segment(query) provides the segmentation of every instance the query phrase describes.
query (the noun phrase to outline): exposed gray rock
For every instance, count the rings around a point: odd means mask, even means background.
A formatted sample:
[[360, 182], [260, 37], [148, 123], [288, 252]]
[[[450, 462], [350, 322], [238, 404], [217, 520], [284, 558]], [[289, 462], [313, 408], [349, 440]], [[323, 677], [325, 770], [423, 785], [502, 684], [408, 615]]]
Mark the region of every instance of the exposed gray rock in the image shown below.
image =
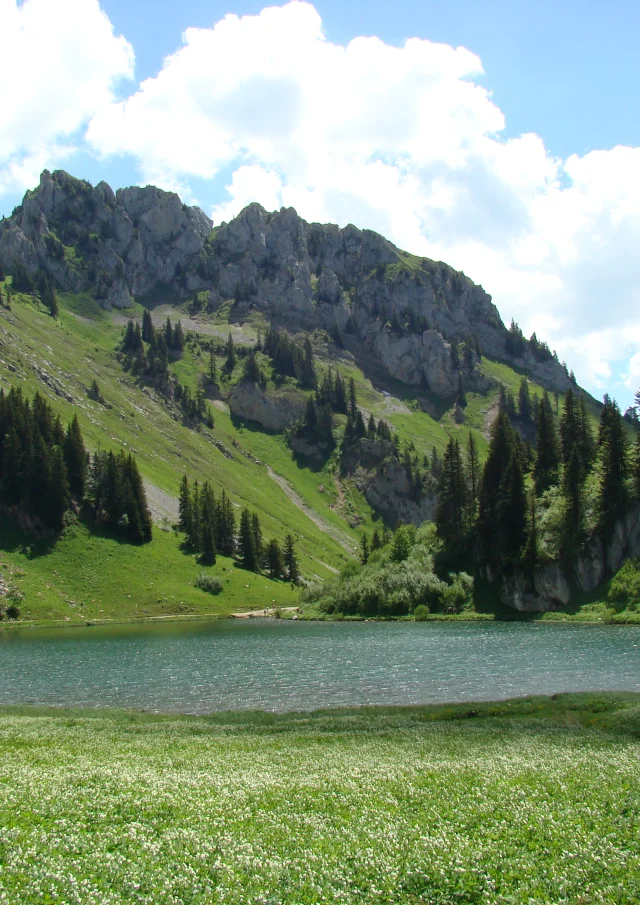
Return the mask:
[[464, 275], [441, 263], [406, 255], [382, 237], [368, 230], [307, 223], [291, 208], [270, 214], [257, 204], [248, 205], [234, 220], [215, 229], [201, 210], [184, 205], [177, 195], [151, 186], [121, 189], [114, 193], [104, 181], [94, 187], [61, 171], [43, 171], [38, 189], [29, 192], [11, 217], [0, 223], [0, 261], [10, 273], [19, 261], [32, 273], [43, 268], [62, 290], [92, 290], [105, 307], [127, 307], [132, 298], [183, 301], [206, 289], [211, 311], [232, 298], [239, 318], [255, 308], [290, 331], [320, 329], [343, 334], [349, 346], [397, 379], [447, 398], [455, 394], [461, 373], [467, 389], [485, 389], [489, 380], [481, 375], [476, 358], [466, 356], [460, 371], [453, 366], [450, 345], [476, 335], [485, 355], [519, 365], [548, 388], [563, 391], [571, 384], [565, 370], [555, 359], [538, 363], [527, 346], [521, 360], [509, 355], [504, 345], [508, 334], [489, 295]]
[[298, 420], [304, 411], [306, 399], [303, 393], [295, 391], [288, 391], [284, 393], [268, 393], [263, 390], [254, 382], [243, 380], [234, 387], [228, 399], [229, 408], [233, 415], [242, 419], [252, 421], [260, 424], [268, 430], [275, 431], [282, 431], [291, 426]]
[[554, 562], [541, 565], [535, 568], [532, 576], [523, 569], [517, 570], [502, 579], [502, 600], [505, 605], [523, 612], [544, 612], [561, 608], [570, 602], [573, 586], [587, 593], [596, 590], [607, 577], [615, 573], [626, 559], [640, 556], [640, 506], [635, 504], [615, 526], [610, 539], [606, 545], [598, 535], [589, 540], [581, 554], [572, 561], [564, 563]]

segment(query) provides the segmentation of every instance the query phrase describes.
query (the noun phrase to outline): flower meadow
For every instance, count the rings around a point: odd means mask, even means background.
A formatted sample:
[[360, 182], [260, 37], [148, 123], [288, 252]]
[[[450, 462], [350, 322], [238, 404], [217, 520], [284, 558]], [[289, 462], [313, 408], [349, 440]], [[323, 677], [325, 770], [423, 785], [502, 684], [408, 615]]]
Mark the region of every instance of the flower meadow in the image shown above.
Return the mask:
[[188, 719], [66, 712], [29, 715], [8, 710], [0, 714], [0, 904], [111, 905], [203, 905], [207, 903], [434, 903], [500, 903], [506, 905], [541, 903], [637, 903], [640, 899], [640, 743], [635, 738], [532, 718], [434, 721], [433, 716], [416, 708], [403, 711], [292, 715], [286, 718]]

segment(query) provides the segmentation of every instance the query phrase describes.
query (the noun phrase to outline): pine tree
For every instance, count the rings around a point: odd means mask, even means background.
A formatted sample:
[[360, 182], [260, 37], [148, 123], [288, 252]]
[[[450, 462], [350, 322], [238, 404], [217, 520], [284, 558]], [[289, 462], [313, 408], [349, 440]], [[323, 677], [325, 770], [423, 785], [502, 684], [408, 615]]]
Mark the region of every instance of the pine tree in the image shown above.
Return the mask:
[[580, 412], [577, 405], [577, 401], [571, 389], [568, 389], [565, 395], [562, 415], [560, 421], [560, 432], [562, 456], [562, 460], [565, 467], [571, 460], [573, 455], [574, 449], [578, 448], [578, 460], [580, 461], [579, 449], [581, 428], [580, 421]]
[[87, 455], [77, 416], [76, 414], [69, 425], [64, 440], [63, 450], [65, 463], [68, 475], [68, 480], [71, 493], [80, 501], [84, 498], [86, 486], [87, 460]]
[[469, 432], [467, 444], [466, 457], [467, 482], [468, 486], [468, 497], [469, 505], [473, 515], [477, 507], [480, 478], [480, 466], [478, 449], [476, 440], [472, 432]]
[[467, 489], [459, 444], [456, 438], [450, 438], [444, 455], [442, 471], [438, 488], [438, 496], [435, 513], [435, 520], [438, 535], [444, 540], [446, 546], [450, 548], [459, 547], [463, 540], [466, 527], [465, 514], [467, 507]]
[[532, 422], [532, 405], [527, 378], [523, 377], [520, 383], [518, 395], [518, 410], [520, 419], [527, 424]]
[[508, 560], [517, 561], [521, 553], [526, 537], [526, 521], [527, 507], [524, 483], [519, 456], [514, 448], [501, 488], [500, 503], [500, 511], [502, 546], [504, 554]]
[[381, 548], [383, 544], [379, 529], [376, 527], [373, 532], [372, 536], [371, 545], [371, 552]]
[[230, 373], [234, 370], [236, 363], [236, 357], [234, 344], [232, 335], [229, 333], [225, 348], [226, 359], [225, 364], [225, 368], [228, 373]]
[[155, 338], [154, 336], [155, 332], [154, 330], [150, 311], [146, 308], [143, 313], [142, 326], [142, 341], [149, 343], [153, 343]]
[[610, 534], [615, 522], [624, 512], [627, 500], [626, 478], [628, 471], [626, 439], [620, 409], [615, 401], [609, 400], [603, 409], [600, 427], [600, 448], [602, 459], [602, 467], [599, 506], [599, 526], [606, 535]]
[[282, 552], [280, 545], [276, 538], [269, 541], [267, 549], [267, 565], [271, 579], [281, 578], [284, 572], [284, 566]]
[[571, 551], [575, 548], [582, 531], [583, 515], [583, 495], [582, 491], [583, 475], [583, 468], [579, 448], [576, 443], [572, 448], [570, 460], [565, 464], [563, 479], [563, 493], [565, 501], [565, 547]]
[[368, 538], [366, 533], [362, 535], [360, 542], [361, 551], [360, 558], [362, 564], [364, 565], [368, 562], [370, 550], [369, 549], [369, 543]]
[[590, 419], [586, 408], [585, 397], [581, 394], [580, 401], [579, 424], [579, 443], [581, 460], [585, 475], [591, 470], [594, 461], [596, 448]]
[[534, 479], [537, 495], [541, 494], [551, 486], [557, 483], [558, 479], [559, 456], [557, 435], [550, 407], [549, 395], [545, 392], [542, 402], [538, 408], [538, 415], [536, 427], [537, 439], [537, 453], [534, 468]]
[[51, 456], [50, 487], [47, 500], [48, 516], [47, 521], [56, 532], [62, 528], [64, 512], [69, 508], [70, 500], [69, 486], [66, 467], [60, 447], [56, 446], [53, 450]]
[[311, 389], [315, 387], [316, 383], [316, 376], [314, 359], [312, 346], [308, 336], [304, 340], [302, 363], [299, 377], [301, 385], [305, 388]]
[[180, 484], [179, 499], [179, 529], [189, 537], [192, 535], [193, 527], [193, 511], [191, 491], [187, 475], [184, 474]]
[[251, 517], [247, 508], [242, 511], [240, 522], [239, 537], [239, 556], [243, 567], [250, 571], [257, 571], [258, 565], [258, 561], [257, 552], [255, 548], [255, 541], [251, 521]]
[[202, 546], [201, 521], [201, 511], [200, 488], [197, 479], [194, 482], [191, 508], [192, 512], [191, 530], [187, 538], [190, 547], [197, 552], [201, 552]]
[[634, 495], [636, 499], [640, 500], [640, 430], [636, 436], [636, 441], [634, 450], [633, 467]]
[[299, 569], [294, 542], [292, 535], [288, 533], [285, 538], [284, 559], [287, 575], [287, 579], [294, 584], [298, 583], [300, 576]]
[[478, 541], [486, 563], [499, 562], [506, 551], [505, 534], [506, 527], [503, 521], [506, 499], [511, 492], [515, 493], [515, 487], [506, 488], [507, 473], [511, 471], [510, 480], [515, 483], [518, 474], [514, 475], [514, 453], [513, 432], [505, 412], [501, 410], [493, 426], [488, 455], [483, 471], [479, 494], [479, 512], [477, 524]]
[[355, 418], [358, 411], [356, 390], [355, 386], [355, 382], [353, 377], [351, 377], [349, 383], [349, 393], [348, 410], [348, 414]]
[[255, 551], [258, 564], [258, 569], [262, 564], [264, 553], [264, 547], [262, 531], [258, 514], [254, 512], [252, 515], [252, 520], [251, 525], [253, 534]]

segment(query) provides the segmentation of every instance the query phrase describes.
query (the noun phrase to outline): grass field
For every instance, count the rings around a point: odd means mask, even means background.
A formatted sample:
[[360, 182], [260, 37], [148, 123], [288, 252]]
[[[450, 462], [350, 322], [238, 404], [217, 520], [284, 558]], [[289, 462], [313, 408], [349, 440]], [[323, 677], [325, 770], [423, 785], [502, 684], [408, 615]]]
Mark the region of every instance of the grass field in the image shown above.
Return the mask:
[[115, 712], [60, 711], [4, 708], [0, 722], [0, 902], [9, 905], [84, 905], [246, 903], [428, 903], [432, 905], [534, 905], [609, 903], [631, 905], [640, 899], [640, 696], [591, 694], [461, 706], [360, 710], [281, 715], [230, 713], [208, 718], [159, 717]]

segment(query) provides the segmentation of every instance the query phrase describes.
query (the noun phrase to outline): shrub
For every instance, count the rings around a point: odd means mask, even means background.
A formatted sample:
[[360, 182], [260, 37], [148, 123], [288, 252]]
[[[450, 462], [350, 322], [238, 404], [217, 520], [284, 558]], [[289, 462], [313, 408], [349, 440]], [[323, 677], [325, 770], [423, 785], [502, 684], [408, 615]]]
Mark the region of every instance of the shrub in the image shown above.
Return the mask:
[[200, 572], [194, 583], [196, 587], [205, 592], [216, 595], [222, 591], [223, 587], [223, 583], [221, 579], [215, 576], [210, 575], [205, 572]]
[[617, 609], [634, 609], [640, 601], [640, 560], [627, 560], [611, 581], [607, 597], [609, 601], [615, 605]]
[[422, 621], [426, 620], [430, 612], [429, 607], [423, 604], [420, 604], [414, 608], [413, 614], [416, 621]]

